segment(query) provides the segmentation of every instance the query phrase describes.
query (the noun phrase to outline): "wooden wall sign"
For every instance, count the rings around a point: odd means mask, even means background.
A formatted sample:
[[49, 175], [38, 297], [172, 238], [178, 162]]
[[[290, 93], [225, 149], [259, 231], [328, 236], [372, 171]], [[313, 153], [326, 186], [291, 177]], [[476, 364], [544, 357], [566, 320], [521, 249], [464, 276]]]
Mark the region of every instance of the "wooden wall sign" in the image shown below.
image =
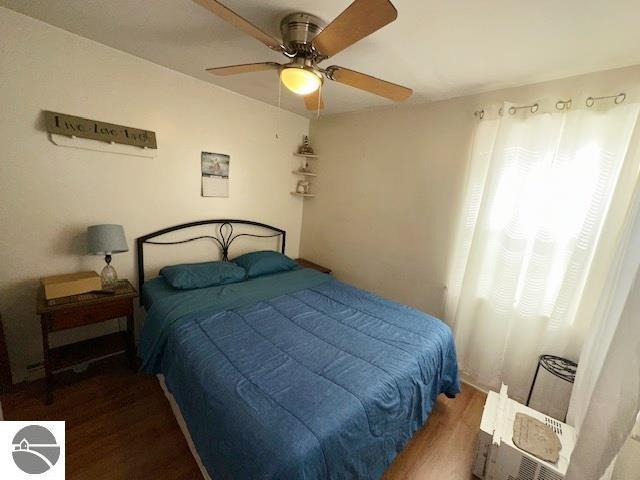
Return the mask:
[[49, 111], [45, 111], [45, 118], [46, 128], [49, 133], [90, 139], [102, 141], [110, 143], [117, 143], [136, 146], [140, 147], [157, 149], [155, 133], [150, 131], [112, 124]]

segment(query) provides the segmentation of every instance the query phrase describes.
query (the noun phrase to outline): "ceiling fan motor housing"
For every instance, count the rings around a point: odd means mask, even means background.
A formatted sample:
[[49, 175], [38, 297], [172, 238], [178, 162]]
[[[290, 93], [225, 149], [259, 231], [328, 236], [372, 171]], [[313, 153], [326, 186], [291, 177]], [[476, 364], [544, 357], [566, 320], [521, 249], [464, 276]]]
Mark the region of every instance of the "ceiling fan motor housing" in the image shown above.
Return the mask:
[[309, 55], [313, 53], [312, 40], [322, 31], [326, 24], [317, 16], [301, 12], [297, 12], [288, 15], [283, 18], [281, 22], [280, 27], [284, 45], [288, 53], [295, 54]]

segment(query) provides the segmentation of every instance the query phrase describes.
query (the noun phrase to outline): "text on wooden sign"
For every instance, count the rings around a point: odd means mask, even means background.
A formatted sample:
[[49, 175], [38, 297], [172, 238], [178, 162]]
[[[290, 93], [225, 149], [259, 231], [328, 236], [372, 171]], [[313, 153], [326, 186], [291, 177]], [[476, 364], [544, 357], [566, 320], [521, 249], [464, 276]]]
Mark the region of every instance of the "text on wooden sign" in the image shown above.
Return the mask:
[[151, 131], [122, 126], [55, 112], [45, 111], [45, 118], [46, 128], [49, 133], [64, 135], [103, 141], [156, 149], [157, 147], [155, 133]]

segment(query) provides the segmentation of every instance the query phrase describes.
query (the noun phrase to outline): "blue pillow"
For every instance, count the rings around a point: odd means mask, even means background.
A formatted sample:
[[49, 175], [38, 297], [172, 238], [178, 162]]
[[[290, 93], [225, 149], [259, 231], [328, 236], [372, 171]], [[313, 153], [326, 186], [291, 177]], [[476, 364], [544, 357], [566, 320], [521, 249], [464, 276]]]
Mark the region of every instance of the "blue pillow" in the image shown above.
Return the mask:
[[221, 261], [208, 262], [176, 265], [163, 267], [159, 272], [173, 288], [184, 290], [194, 289], [239, 282], [245, 279], [247, 272], [242, 268], [234, 263]]
[[252, 278], [278, 272], [287, 271], [297, 267], [297, 263], [288, 257], [278, 252], [272, 251], [260, 251], [244, 254], [234, 259], [233, 262], [241, 267], [247, 272], [247, 277]]

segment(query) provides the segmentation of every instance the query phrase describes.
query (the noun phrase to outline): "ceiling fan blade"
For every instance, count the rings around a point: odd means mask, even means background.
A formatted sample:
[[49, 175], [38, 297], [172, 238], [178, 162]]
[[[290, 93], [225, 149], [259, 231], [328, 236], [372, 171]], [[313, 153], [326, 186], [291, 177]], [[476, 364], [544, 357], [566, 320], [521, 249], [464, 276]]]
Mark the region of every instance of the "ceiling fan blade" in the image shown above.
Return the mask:
[[239, 74], [256, 72], [270, 70], [275, 70], [279, 68], [280, 64], [273, 62], [260, 62], [262, 63], [241, 64], [221, 67], [217, 67], [206, 69], [207, 72], [217, 75], [223, 76]]
[[281, 41], [271, 36], [221, 3], [215, 0], [192, 0], [202, 6], [221, 18], [264, 44], [273, 50], [282, 51], [282, 45]]
[[326, 69], [327, 75], [331, 80], [357, 88], [389, 99], [395, 101], [404, 101], [413, 93], [412, 89], [379, 79], [378, 78], [338, 66], [331, 66]]
[[389, 0], [356, 0], [328, 25], [314, 39], [312, 43], [323, 56], [330, 57], [334, 55], [393, 21], [397, 18], [397, 11]]
[[303, 96], [304, 102], [307, 110], [314, 111], [320, 110], [324, 109], [324, 104], [323, 100], [321, 96], [320, 89], [319, 89], [314, 92], [310, 94]]

